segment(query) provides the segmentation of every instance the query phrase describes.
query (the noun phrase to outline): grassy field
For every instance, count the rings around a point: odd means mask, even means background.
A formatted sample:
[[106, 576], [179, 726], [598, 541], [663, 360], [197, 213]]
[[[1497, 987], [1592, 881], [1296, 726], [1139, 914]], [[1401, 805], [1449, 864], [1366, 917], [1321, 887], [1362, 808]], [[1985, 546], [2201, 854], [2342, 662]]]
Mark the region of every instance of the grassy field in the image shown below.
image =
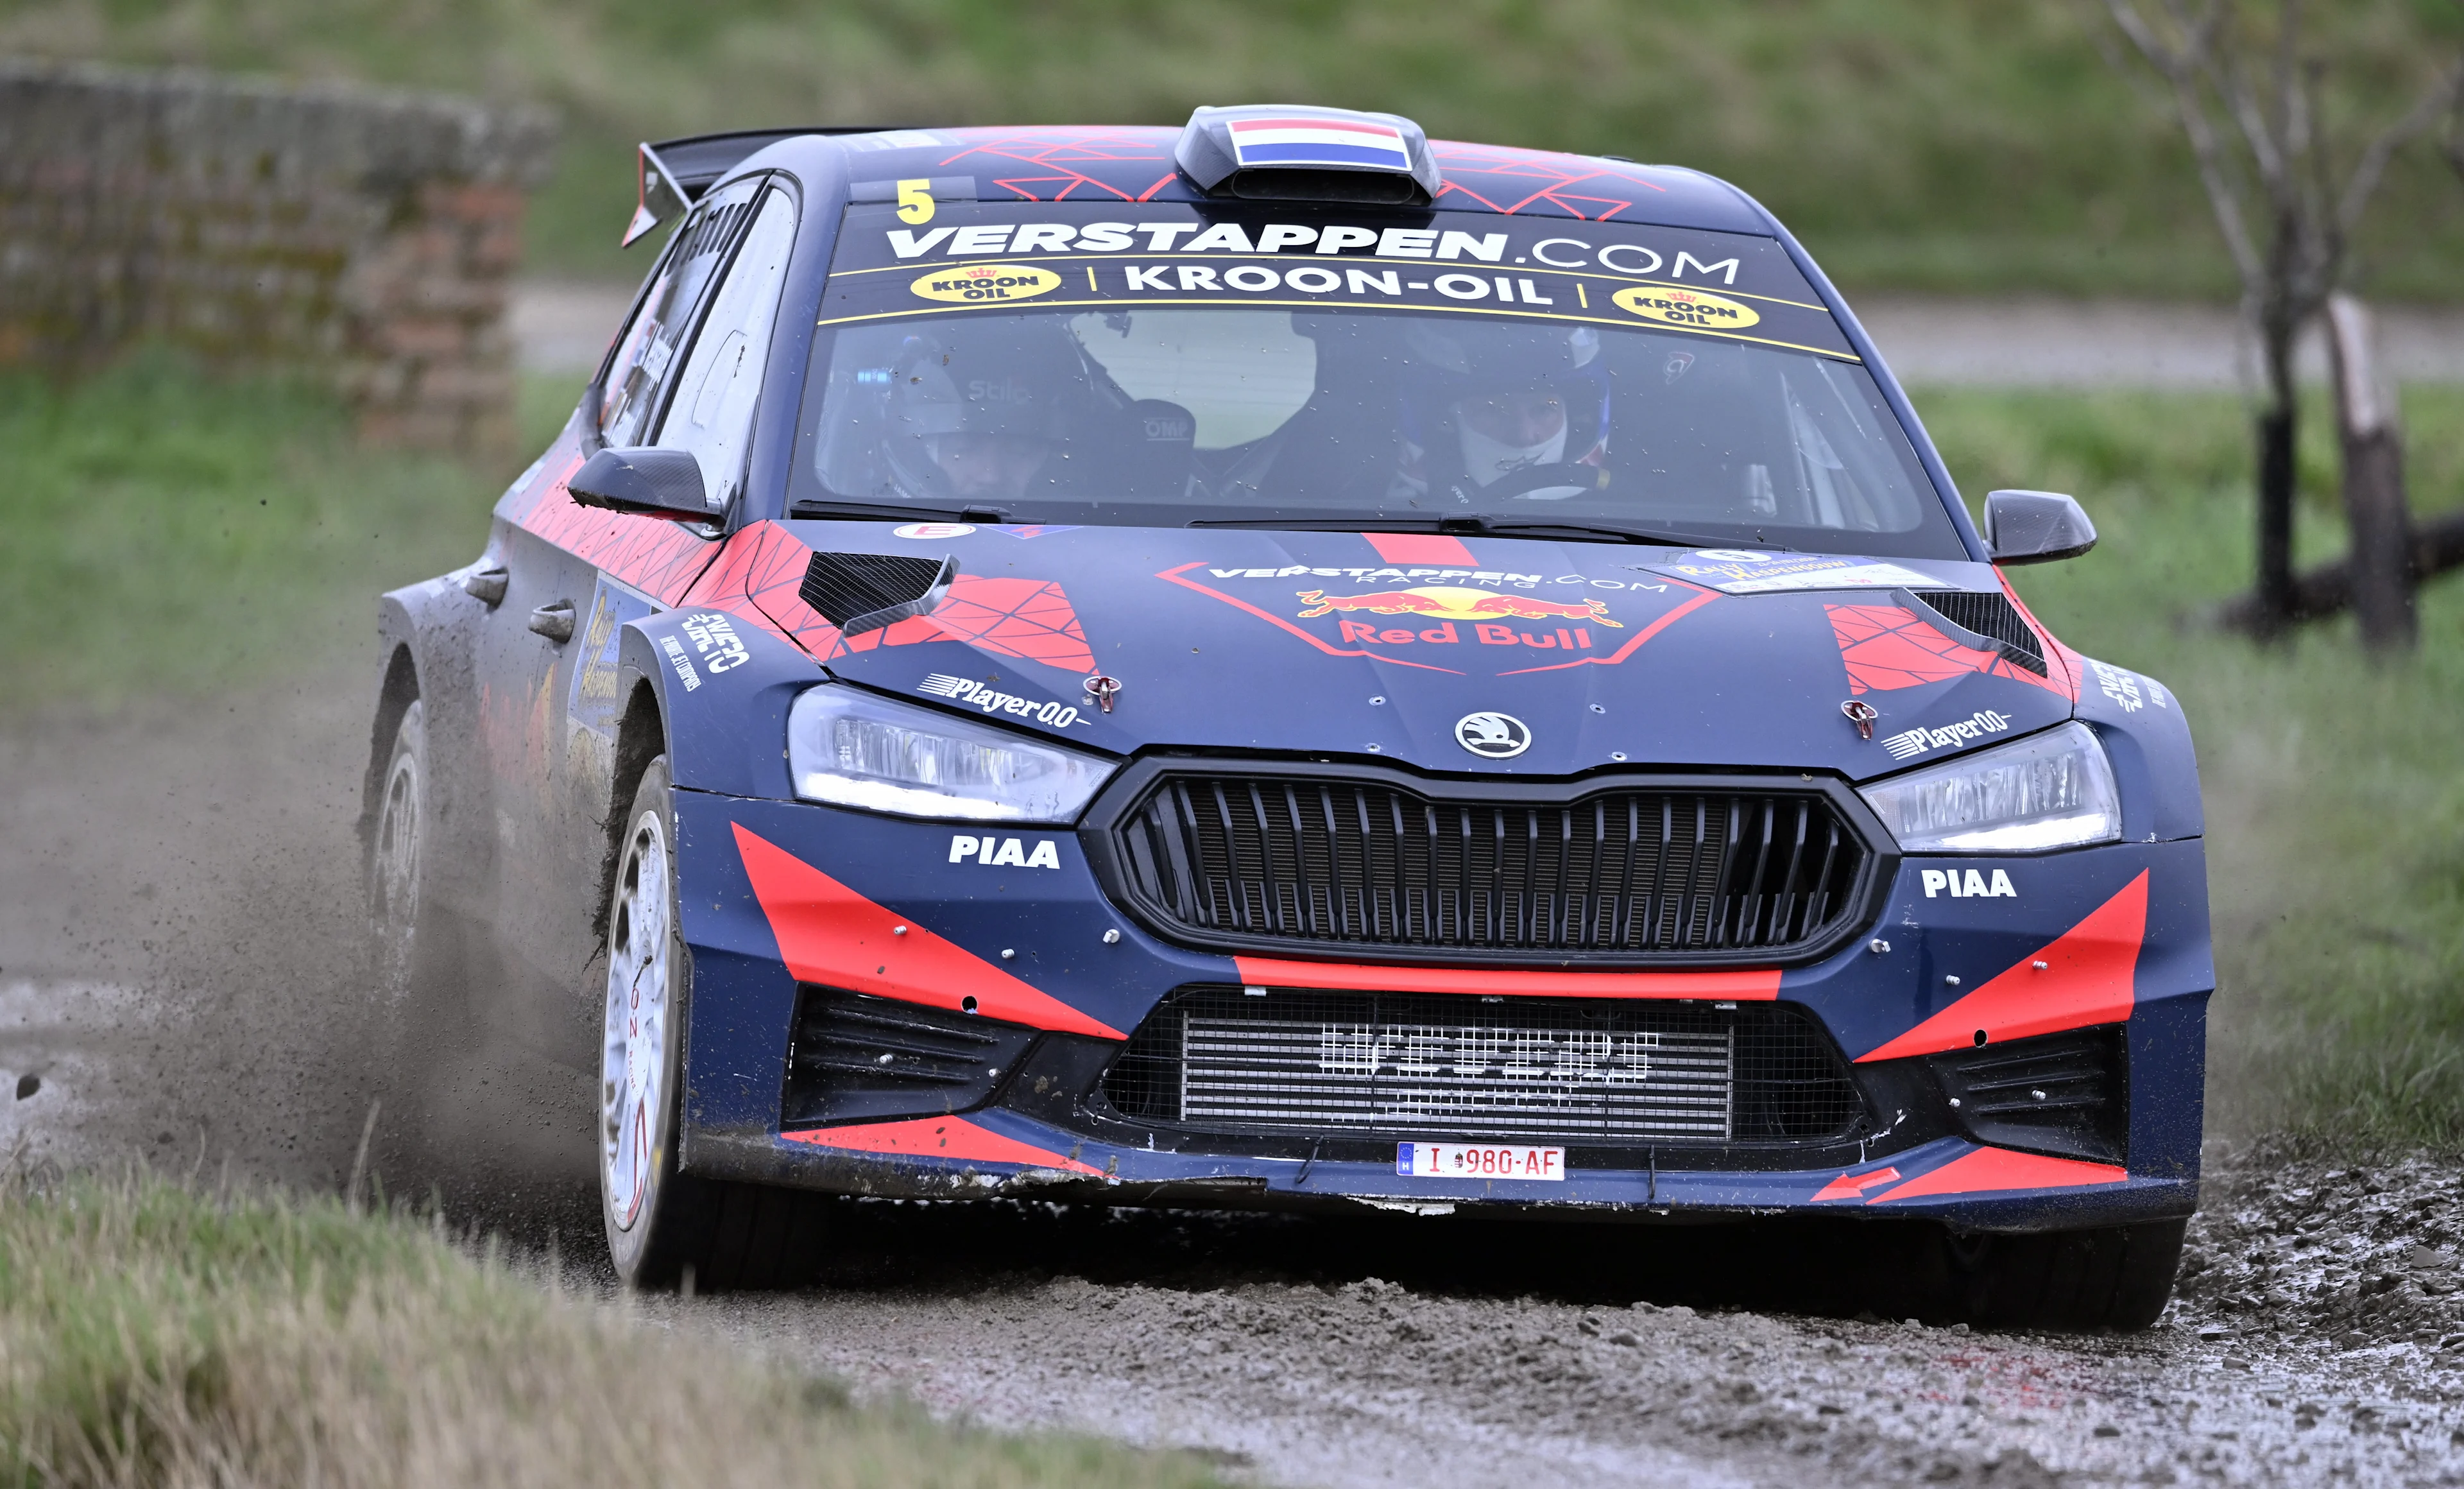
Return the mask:
[[[2033, 610], [2074, 647], [2157, 677], [2180, 696], [2199, 744], [2209, 832], [2211, 884], [2220, 987], [2214, 1005], [2215, 1115], [2226, 1129], [2287, 1128], [2464, 1147], [2464, 586], [2453, 575], [2422, 594], [2419, 655], [2375, 666], [2363, 661], [2348, 625], [2327, 625], [2268, 649], [2197, 624], [2207, 606], [2248, 583], [2252, 551], [2246, 412], [2231, 396], [1931, 393], [1916, 400], [1949, 466], [1971, 499], [1997, 485], [2075, 491], [2100, 524], [2101, 545], [2080, 561], [2013, 572]], [[2413, 500], [2422, 513], [2464, 505], [2464, 389], [2413, 389], [2406, 399]], [[2342, 545], [2326, 431], [2310, 432], [2300, 526], [2308, 558], [2326, 557]]]
[[[787, 123], [1180, 122], [1196, 102], [1302, 101], [1399, 110], [1447, 137], [1606, 152], [1699, 167], [1738, 181], [1788, 219], [1843, 284], [1936, 290], [2226, 295], [2232, 278], [2169, 118], [2106, 56], [2118, 47], [2092, 0], [1462, 0], [1440, 11], [1402, 0], [1257, 0], [1239, 6], [1185, 0], [0, 0], [0, 53], [183, 63], [305, 78], [348, 78], [550, 103], [567, 121], [566, 149], [534, 218], [533, 267], [569, 274], [639, 274], [612, 246], [632, 204], [629, 147], [642, 137]], [[2328, 77], [2320, 115], [2339, 127], [2398, 112], [2444, 46], [2464, 33], [2464, 13], [2437, 0], [2372, 0], [2311, 11], [2359, 63]], [[2401, 159], [2361, 241], [2365, 281], [2383, 298], [2453, 300], [2464, 291], [2464, 189], [2425, 152]]]
[[835, 1389], [559, 1291], [553, 1278], [511, 1271], [399, 1214], [365, 1216], [337, 1201], [213, 1196], [155, 1179], [75, 1180], [41, 1188], [0, 1178], [0, 1484], [60, 1486], [319, 1484], [342, 1489], [583, 1485], [844, 1486], [891, 1484], [969, 1489], [1203, 1485], [1217, 1481], [1202, 1463], [1075, 1436], [998, 1436], [935, 1422], [913, 1409], [852, 1407]]
[[[143, 696], [201, 696], [329, 656], [339, 632], [371, 636], [377, 592], [469, 562], [486, 540], [488, 510], [513, 470], [480, 472], [438, 456], [355, 448], [344, 414], [328, 398], [276, 382], [215, 383], [174, 359], [150, 356], [91, 381], [61, 387], [28, 374], [0, 374], [0, 517], [13, 536], [0, 547], [0, 619], [28, 643], [0, 649], [0, 695], [108, 709]], [[534, 379], [523, 395], [527, 442], [543, 446], [571, 404], [571, 389]]]
[[[2464, 1146], [2464, 583], [2449, 578], [2423, 596], [2423, 646], [2414, 657], [2367, 665], [2344, 626], [2319, 627], [2273, 650], [2206, 628], [2198, 617], [2247, 581], [2250, 543], [2246, 413], [2231, 395], [1919, 392], [1919, 408], [1967, 493], [2012, 485], [2076, 491], [2099, 522], [2105, 541], [2084, 560], [2017, 572], [2033, 606], [2073, 646], [2161, 678], [2182, 697], [2202, 749], [2222, 991], [2215, 1002], [2219, 1116], [2232, 1125], [2352, 1129]], [[0, 384], [0, 517], [17, 536], [0, 549], [0, 632], [33, 642], [0, 651], [0, 692], [20, 706], [106, 708], [132, 697], [191, 696], [279, 678], [363, 636], [374, 592], [462, 563], [477, 551], [502, 473], [350, 447], [338, 412], [312, 395], [272, 385], [213, 386], [168, 362], [145, 362], [67, 391], [22, 380]], [[2464, 505], [2464, 389], [2412, 389], [2407, 407], [2414, 502], [2424, 513]], [[2300, 528], [2311, 559], [2335, 551], [2342, 532], [2324, 431], [2308, 438]], [[571, 389], [534, 381], [524, 421], [543, 443]]]

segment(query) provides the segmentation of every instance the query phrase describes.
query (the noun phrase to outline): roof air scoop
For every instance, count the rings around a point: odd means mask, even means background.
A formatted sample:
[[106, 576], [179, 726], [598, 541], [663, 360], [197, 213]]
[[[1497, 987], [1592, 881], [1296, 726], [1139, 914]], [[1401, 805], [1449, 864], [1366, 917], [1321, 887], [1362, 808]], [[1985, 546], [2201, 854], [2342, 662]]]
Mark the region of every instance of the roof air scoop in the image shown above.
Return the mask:
[[1175, 148], [1176, 162], [1192, 182], [1210, 195], [1257, 200], [1312, 201], [1392, 206], [1425, 206], [1435, 199], [1443, 182], [1421, 127], [1402, 116], [1307, 106], [1197, 107]]

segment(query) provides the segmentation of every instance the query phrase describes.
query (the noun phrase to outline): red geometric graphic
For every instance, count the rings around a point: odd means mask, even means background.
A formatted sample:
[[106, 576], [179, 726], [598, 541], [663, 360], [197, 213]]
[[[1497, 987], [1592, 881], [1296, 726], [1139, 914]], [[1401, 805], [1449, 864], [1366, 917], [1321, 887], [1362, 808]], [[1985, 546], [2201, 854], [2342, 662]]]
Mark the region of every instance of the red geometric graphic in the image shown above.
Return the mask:
[[2006, 596], [2030, 627], [2050, 645], [2047, 658], [2050, 672], [2056, 676], [2050, 685], [2076, 702], [2079, 696], [2085, 668], [2084, 657], [2062, 643], [2036, 618], [2020, 598], [2006, 573], [1997, 568], [1996, 575]]
[[1893, 605], [1825, 605], [1853, 694], [1919, 686], [1979, 673], [2019, 680], [2062, 692], [2062, 684], [2015, 665], [1998, 654], [1971, 648], [1955, 641], [1903, 607]]
[[1814, 1202], [1860, 1198], [1865, 1190], [1897, 1181], [1903, 1176], [1895, 1167], [1886, 1167], [1859, 1174], [1842, 1172], [1812, 1196]]
[[517, 521], [521, 527], [549, 543], [589, 562], [606, 573], [670, 605], [677, 602], [718, 551], [719, 544], [694, 536], [676, 522], [582, 506], [571, 499], [565, 483], [582, 463], [575, 454], [564, 462]]
[[[940, 131], [962, 146], [940, 160], [938, 167], [975, 170], [1015, 199], [1050, 201], [1193, 199], [1196, 193], [1181, 184], [1172, 157], [1178, 131], [1160, 127], [1053, 126], [1020, 128], [964, 128]], [[1668, 190], [1648, 178], [1650, 167], [1527, 149], [1432, 140], [1429, 144], [1444, 178], [1436, 206], [1600, 221], [1615, 220], [1651, 194]]]
[[2126, 1181], [2128, 1172], [2120, 1167], [1983, 1146], [1867, 1201], [1868, 1205], [1927, 1196], [2084, 1187]]
[[1930, 1054], [2128, 1020], [2135, 1007], [2135, 968], [2144, 944], [2150, 872], [2145, 870], [2063, 935], [1912, 1029], [1859, 1058], [1859, 1063]]
[[960, 575], [932, 614], [900, 622], [840, 643], [845, 650], [857, 651], [942, 639], [960, 640], [987, 652], [1081, 673], [1092, 672], [1096, 664], [1083, 629], [1062, 587], [1054, 581], [1021, 578], [993, 578]]
[[971, 129], [951, 131], [969, 146], [944, 159], [940, 165], [990, 170], [993, 184], [1024, 200], [1062, 201], [1099, 198], [1145, 201], [1177, 177], [1171, 152], [1176, 134], [1149, 127], [1050, 126], [1022, 129]]
[[850, 653], [938, 640], [957, 640], [992, 654], [1084, 673], [1094, 670], [1094, 659], [1082, 626], [1063, 588], [1052, 580], [960, 575], [932, 615], [907, 620], [847, 641], [833, 624], [804, 602], [799, 591], [814, 550], [782, 525], [765, 522], [743, 530], [693, 588], [691, 603], [731, 611], [790, 638], [818, 660], [826, 661]]
[[871, 900], [738, 824], [732, 824], [741, 861], [778, 945], [781, 961], [795, 979], [931, 1007], [979, 1013], [985, 1018], [1111, 1039], [1128, 1036]]
[[1435, 203], [1440, 208], [1464, 209], [1469, 203], [1448, 201], [1457, 194], [1490, 211], [1505, 213], [1562, 214], [1587, 220], [1609, 221], [1635, 205], [1646, 191], [1665, 194], [1666, 189], [1642, 178], [1639, 167], [1626, 168], [1578, 157], [1531, 150], [1447, 142], [1431, 142], [1445, 181]]
[[790, 639], [818, 659], [831, 654], [838, 642], [838, 630], [803, 601], [797, 592], [814, 551], [779, 523], [764, 522], [741, 530], [693, 587], [689, 603], [730, 611]]

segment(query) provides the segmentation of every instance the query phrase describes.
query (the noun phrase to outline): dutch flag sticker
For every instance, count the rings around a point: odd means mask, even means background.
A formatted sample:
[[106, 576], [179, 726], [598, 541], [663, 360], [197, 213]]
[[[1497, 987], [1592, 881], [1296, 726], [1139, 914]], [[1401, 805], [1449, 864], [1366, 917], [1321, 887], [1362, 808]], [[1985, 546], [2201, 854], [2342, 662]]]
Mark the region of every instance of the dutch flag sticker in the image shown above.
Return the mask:
[[1393, 126], [1368, 121], [1300, 118], [1258, 118], [1232, 121], [1228, 128], [1239, 167], [1347, 166], [1408, 172], [1412, 167], [1402, 133]]

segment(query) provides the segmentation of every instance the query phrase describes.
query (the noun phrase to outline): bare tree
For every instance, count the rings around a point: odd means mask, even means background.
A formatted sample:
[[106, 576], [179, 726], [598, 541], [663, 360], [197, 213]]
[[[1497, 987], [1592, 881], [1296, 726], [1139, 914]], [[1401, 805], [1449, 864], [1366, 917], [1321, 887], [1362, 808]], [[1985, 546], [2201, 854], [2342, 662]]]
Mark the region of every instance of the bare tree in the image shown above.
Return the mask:
[[2343, 281], [2354, 233], [2398, 149], [2452, 114], [2464, 95], [2464, 66], [2449, 60], [2402, 114], [2364, 137], [2322, 117], [2321, 87], [2329, 67], [2307, 32], [2310, 7], [2302, 0], [2103, 0], [2117, 27], [2163, 79], [2196, 163], [2198, 175], [2242, 284], [2241, 312], [2258, 343], [2266, 400], [2255, 417], [2258, 468], [2255, 585], [2243, 615], [2261, 633], [2274, 633], [2301, 613], [2301, 594], [2292, 566], [2298, 401], [2294, 361], [2297, 337]]

